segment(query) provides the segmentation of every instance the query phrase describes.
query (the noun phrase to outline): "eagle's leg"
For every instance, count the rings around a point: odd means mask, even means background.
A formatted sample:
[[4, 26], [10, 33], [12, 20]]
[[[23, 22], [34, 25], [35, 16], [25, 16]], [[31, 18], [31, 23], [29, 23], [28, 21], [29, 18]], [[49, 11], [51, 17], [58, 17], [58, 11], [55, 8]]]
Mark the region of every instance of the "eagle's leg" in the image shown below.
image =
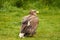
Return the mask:
[[37, 33], [36, 32], [30, 33], [29, 37], [30, 36], [31, 37], [35, 34]]

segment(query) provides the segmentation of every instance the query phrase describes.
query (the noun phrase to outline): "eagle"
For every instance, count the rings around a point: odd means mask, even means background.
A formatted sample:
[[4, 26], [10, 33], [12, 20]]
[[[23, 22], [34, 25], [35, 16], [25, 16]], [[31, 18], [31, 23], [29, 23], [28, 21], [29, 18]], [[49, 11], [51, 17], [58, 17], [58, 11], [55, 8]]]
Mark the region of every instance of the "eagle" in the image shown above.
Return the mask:
[[21, 38], [24, 38], [24, 36], [33, 36], [36, 32], [37, 27], [39, 22], [39, 20], [37, 16], [37, 12], [38, 13], [40, 12], [35, 10], [30, 10], [29, 15], [28, 15], [24, 17], [23, 18], [22, 22], [21, 31], [19, 34], [20, 39]]

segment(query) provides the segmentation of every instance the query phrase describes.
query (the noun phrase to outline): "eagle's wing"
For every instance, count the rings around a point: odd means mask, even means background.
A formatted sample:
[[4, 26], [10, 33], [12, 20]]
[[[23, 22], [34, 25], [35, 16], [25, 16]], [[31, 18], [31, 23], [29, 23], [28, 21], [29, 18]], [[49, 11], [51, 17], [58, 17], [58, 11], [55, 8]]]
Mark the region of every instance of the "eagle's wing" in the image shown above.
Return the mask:
[[27, 19], [29, 16], [30, 15], [23, 17], [22, 22], [21, 28], [21, 32], [23, 32], [24, 28], [27, 26], [28, 22], [27, 20], [29, 19]]
[[[22, 27], [21, 27], [21, 30], [22, 32], [25, 31], [26, 28], [26, 31], [29, 30], [29, 32], [33, 32], [37, 28], [38, 20], [37, 17], [33, 16], [30, 17], [29, 16], [26, 16], [23, 18], [23, 21], [22, 21]], [[26, 24], [26, 22], [28, 23]], [[32, 30], [30, 31], [30, 30]], [[29, 18], [28, 17], [29, 17]], [[27, 18], [28, 18], [28, 19]], [[27, 21], [28, 20], [28, 21]]]
[[31, 31], [32, 33], [35, 32], [36, 28], [37, 30], [37, 26], [39, 22], [39, 21], [37, 17], [34, 18], [30, 20], [32, 21], [30, 23], [32, 27], [31, 26]]

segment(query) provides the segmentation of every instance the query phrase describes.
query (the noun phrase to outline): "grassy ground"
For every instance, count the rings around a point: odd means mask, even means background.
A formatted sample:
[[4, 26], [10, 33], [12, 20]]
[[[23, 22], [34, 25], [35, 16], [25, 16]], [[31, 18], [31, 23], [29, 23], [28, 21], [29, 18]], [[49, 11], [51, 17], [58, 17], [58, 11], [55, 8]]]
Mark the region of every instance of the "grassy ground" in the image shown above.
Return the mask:
[[[20, 11], [20, 12], [0, 12], [0, 40], [60, 40], [60, 14], [58, 14], [58, 12], [56, 12], [58, 15], [55, 14], [40, 14], [38, 16], [39, 17], [39, 25], [38, 25], [37, 33], [34, 35], [34, 37], [26, 37], [22, 39], [21, 38], [19, 38], [18, 34], [19, 34], [20, 28], [21, 27], [21, 20], [22, 20], [22, 18], [24, 15], [28, 15], [26, 13], [29, 13], [24, 11], [23, 12]], [[53, 13], [53, 12], [50, 12], [50, 13]], [[60, 12], [60, 11], [59, 11]], [[45, 13], [45, 12], [44, 12]]]

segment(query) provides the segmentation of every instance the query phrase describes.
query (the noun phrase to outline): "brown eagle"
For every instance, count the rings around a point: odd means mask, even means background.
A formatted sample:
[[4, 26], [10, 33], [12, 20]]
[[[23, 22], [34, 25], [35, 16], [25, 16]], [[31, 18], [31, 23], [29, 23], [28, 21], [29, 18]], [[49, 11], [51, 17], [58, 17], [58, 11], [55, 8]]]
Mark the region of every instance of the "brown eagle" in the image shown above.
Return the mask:
[[22, 23], [21, 32], [19, 33], [19, 37], [21, 37], [21, 38], [25, 36], [33, 36], [35, 34], [37, 27], [37, 26], [39, 22], [38, 18], [36, 14], [39, 13], [39, 12], [35, 10], [31, 10], [29, 13], [29, 15], [25, 16], [23, 19]]

